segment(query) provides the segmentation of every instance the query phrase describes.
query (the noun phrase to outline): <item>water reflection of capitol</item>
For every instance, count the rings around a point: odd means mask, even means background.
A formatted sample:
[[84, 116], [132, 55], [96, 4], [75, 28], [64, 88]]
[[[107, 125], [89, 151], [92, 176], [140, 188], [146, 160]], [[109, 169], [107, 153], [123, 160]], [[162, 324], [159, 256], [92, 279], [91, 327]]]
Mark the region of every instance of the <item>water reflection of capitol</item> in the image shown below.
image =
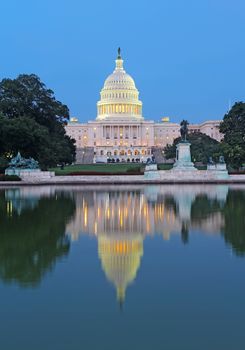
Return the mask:
[[77, 240], [81, 235], [90, 235], [96, 237], [98, 241], [98, 254], [107, 279], [115, 285], [119, 302], [123, 302], [127, 286], [135, 280], [143, 254], [143, 241], [146, 236], [161, 235], [164, 240], [168, 240], [172, 234], [180, 234], [184, 244], [188, 241], [188, 231], [197, 229], [207, 233], [219, 233], [223, 224], [223, 219], [220, 211], [199, 215], [194, 219], [192, 209], [194, 201], [199, 197], [205, 197], [212, 201], [217, 201], [221, 204], [225, 202], [228, 190], [228, 186], [219, 186], [215, 188], [211, 186], [192, 187], [186, 186], [177, 186], [155, 186], [145, 187], [130, 186], [115, 190], [115, 186], [109, 190], [104, 188], [81, 190], [77, 189], [74, 193], [76, 204], [76, 212], [74, 218], [67, 224], [67, 232], [73, 240]]

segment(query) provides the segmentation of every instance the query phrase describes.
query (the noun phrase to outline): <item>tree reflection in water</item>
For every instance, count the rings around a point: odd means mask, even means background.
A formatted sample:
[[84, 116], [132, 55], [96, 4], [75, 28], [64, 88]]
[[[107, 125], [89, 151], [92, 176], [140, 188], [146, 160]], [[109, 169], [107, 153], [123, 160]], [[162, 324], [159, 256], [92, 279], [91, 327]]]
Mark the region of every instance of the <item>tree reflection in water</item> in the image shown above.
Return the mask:
[[22, 198], [20, 190], [8, 190], [0, 192], [0, 278], [6, 282], [15, 282], [23, 287], [28, 286], [34, 287], [40, 283], [45, 273], [51, 270], [58, 259], [67, 255], [70, 247], [70, 240], [65, 234], [66, 221], [70, 220], [75, 211], [75, 204], [73, 200], [69, 195], [62, 193], [54, 193], [49, 197], [31, 196]]
[[222, 233], [226, 242], [231, 245], [236, 255], [241, 256], [245, 256], [245, 191], [237, 190], [232, 190], [234, 191], [229, 191], [225, 205], [223, 210], [223, 214], [225, 219], [225, 223], [223, 228]]
[[245, 252], [244, 199], [244, 191], [237, 192], [227, 186], [152, 186], [140, 187], [134, 186], [117, 189], [112, 187], [108, 189], [100, 187], [96, 189], [87, 187], [85, 191], [75, 191], [74, 196], [77, 204], [75, 217], [68, 224], [67, 231], [74, 241], [81, 235], [93, 235], [98, 241], [98, 251], [102, 267], [107, 278], [116, 288], [118, 301], [123, 303], [127, 287], [134, 281], [139, 270], [144, 250], [143, 244], [146, 236], [160, 235], [167, 240], [174, 234], [180, 235], [183, 244], [188, 244], [191, 240], [191, 235], [194, 231], [206, 234], [224, 235], [226, 241], [230, 243], [237, 254], [241, 251]]
[[245, 191], [240, 190], [230, 189], [224, 202], [216, 199], [211, 199], [207, 197], [207, 195], [198, 196], [192, 204], [191, 215], [193, 223], [201, 223], [202, 220], [209, 219], [211, 223], [215, 215], [221, 217], [223, 222], [220, 228], [220, 232], [224, 239], [227, 244], [231, 245], [234, 253], [239, 256], [245, 256]]
[[40, 190], [7, 190], [0, 193], [0, 277], [6, 282], [16, 282], [22, 286], [34, 286], [39, 283], [47, 271], [51, 270], [58, 258], [68, 255], [70, 244], [70, 238], [74, 241], [82, 235], [90, 235], [96, 238], [98, 242], [98, 253], [101, 264], [107, 279], [114, 284], [119, 302], [123, 303], [127, 288], [135, 279], [140, 267], [144, 252], [144, 240], [146, 236], [161, 235], [165, 241], [170, 239], [173, 234], [179, 236], [184, 245], [191, 242], [193, 232], [221, 235], [237, 255], [245, 255], [245, 189], [236, 190], [227, 186], [175, 186], [126, 186], [119, 189], [112, 186], [108, 188], [97, 186], [97, 188], [87, 186], [86, 190], [79, 188], [63, 188], [60, 192], [50, 186], [49, 192], [44, 193]]

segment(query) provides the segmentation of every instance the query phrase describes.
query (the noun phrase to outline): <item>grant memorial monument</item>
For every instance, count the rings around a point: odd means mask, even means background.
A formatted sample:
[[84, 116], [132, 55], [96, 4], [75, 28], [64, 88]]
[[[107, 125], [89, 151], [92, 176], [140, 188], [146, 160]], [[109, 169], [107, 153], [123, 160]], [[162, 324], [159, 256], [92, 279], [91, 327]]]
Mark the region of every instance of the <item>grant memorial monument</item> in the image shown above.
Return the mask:
[[5, 171], [5, 175], [15, 175], [19, 176], [22, 180], [30, 180], [32, 181], [37, 179], [39, 180], [43, 180], [51, 178], [55, 176], [55, 173], [50, 171], [43, 171], [39, 168], [39, 164], [37, 161], [30, 157], [31, 158], [23, 158], [20, 153], [19, 151], [16, 156], [12, 158], [9, 164], [9, 166]]
[[181, 128], [180, 127], [181, 141], [177, 144], [176, 149], [176, 161], [174, 164], [173, 170], [194, 171], [198, 170], [194, 167], [193, 161], [192, 163], [191, 159], [191, 155], [190, 146], [191, 146], [190, 141], [189, 143], [187, 139], [188, 131], [188, 124], [189, 124], [187, 120], [183, 120], [180, 124]]

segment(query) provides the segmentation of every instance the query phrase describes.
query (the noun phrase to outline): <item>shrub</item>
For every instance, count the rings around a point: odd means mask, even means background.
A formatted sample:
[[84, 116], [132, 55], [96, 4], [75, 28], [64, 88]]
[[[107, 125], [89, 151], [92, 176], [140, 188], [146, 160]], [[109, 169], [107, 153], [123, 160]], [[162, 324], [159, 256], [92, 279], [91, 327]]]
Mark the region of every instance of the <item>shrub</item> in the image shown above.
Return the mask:
[[20, 177], [19, 177], [16, 175], [8, 175], [0, 174], [0, 181], [21, 181]]
[[128, 169], [127, 171], [123, 172], [112, 172], [114, 171], [109, 172], [97, 171], [79, 171], [67, 173], [56, 173], [57, 176], [101, 176], [99, 175], [105, 176], [109, 176], [126, 175], [124, 176], [133, 175], [141, 175], [144, 173], [143, 169], [137, 168], [135, 169]]
[[138, 167], [134, 168], [130, 168], [126, 170], [126, 174], [129, 175], [129, 174], [132, 175], [136, 175], [143, 174], [144, 172], [144, 168], [142, 167]]

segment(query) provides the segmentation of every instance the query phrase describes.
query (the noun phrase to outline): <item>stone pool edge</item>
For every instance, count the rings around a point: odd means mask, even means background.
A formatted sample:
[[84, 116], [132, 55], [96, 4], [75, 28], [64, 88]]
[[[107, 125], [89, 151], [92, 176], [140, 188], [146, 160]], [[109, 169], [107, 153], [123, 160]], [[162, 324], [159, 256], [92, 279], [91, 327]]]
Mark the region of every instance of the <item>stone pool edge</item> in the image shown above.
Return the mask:
[[145, 175], [125, 175], [127, 176], [119, 175], [101, 175], [99, 176], [94, 175], [90, 176], [57, 176], [47, 179], [38, 178], [19, 181], [6, 181], [0, 182], [0, 187], [18, 186], [37, 185], [68, 185], [79, 184], [84, 185], [88, 184], [89, 185], [97, 184], [102, 185], [115, 184], [119, 185], [130, 184], [245, 184], [245, 175], [231, 175], [226, 179], [202, 178], [193, 176], [193, 178], [170, 178], [148, 179], [143, 176]]

